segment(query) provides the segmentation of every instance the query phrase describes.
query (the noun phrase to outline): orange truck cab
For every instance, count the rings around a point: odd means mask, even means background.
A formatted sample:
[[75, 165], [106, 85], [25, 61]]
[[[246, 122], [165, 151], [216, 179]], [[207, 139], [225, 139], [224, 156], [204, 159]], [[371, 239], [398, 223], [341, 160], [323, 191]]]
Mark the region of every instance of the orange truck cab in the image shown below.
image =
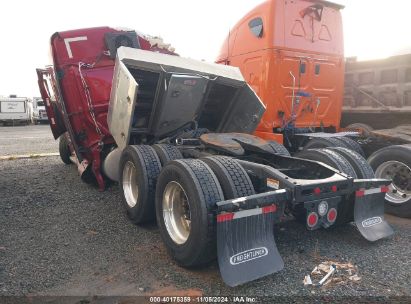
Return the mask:
[[297, 133], [324, 132], [334, 133], [339, 129], [342, 107], [344, 79], [344, 62], [342, 20], [340, 10], [344, 7], [331, 2], [318, 0], [267, 0], [248, 13], [233, 27], [222, 46], [216, 62], [239, 67], [246, 80], [266, 105], [266, 111], [255, 133], [259, 137], [280, 142], [288, 146], [292, 145], [292, 136]]

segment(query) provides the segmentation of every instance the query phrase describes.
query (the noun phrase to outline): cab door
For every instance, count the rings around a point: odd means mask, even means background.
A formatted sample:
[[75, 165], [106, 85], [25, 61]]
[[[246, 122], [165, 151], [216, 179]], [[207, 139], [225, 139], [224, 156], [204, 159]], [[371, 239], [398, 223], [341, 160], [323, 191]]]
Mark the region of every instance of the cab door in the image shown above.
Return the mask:
[[49, 119], [51, 129], [53, 135], [56, 140], [59, 136], [66, 132], [66, 128], [63, 119], [60, 106], [56, 97], [57, 95], [56, 88], [54, 84], [54, 71], [50, 68], [45, 70], [43, 69], [37, 69], [38, 83], [41, 95], [45, 103], [46, 112]]

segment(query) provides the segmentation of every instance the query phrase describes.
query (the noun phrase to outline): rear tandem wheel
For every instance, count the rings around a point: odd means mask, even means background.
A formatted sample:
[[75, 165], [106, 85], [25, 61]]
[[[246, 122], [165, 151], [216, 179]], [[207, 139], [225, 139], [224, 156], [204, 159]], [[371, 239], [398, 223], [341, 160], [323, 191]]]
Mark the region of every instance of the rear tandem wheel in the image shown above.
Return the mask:
[[183, 157], [180, 151], [175, 146], [168, 144], [156, 144], [152, 146], [153, 148], [156, 152], [160, 160], [162, 166], [164, 166], [170, 161], [178, 159], [182, 159]]
[[229, 157], [223, 156], [211, 156], [202, 159], [214, 172], [222, 188], [225, 200], [251, 195], [255, 193], [252, 183], [249, 177], [243, 167], [234, 159]]
[[169, 162], [162, 170], [157, 181], [155, 201], [156, 216], [160, 234], [169, 253], [181, 266], [190, 267], [204, 264], [216, 258], [216, 203], [223, 200], [223, 192], [215, 175], [209, 166], [203, 161], [196, 159], [183, 159]]
[[161, 168], [160, 160], [152, 147], [145, 145], [130, 145], [123, 150], [120, 161], [120, 181], [122, 200], [129, 216], [130, 220], [136, 224], [147, 222], [154, 220], [155, 216], [154, 200], [156, 180]]
[[274, 141], [268, 141], [268, 143], [273, 150], [274, 150], [275, 154], [277, 154], [283, 156], [291, 156], [289, 152], [285, 147], [285, 146], [281, 144]]
[[350, 138], [346, 137], [322, 137], [318, 138], [314, 138], [309, 141], [304, 147], [304, 150], [311, 149], [323, 148], [334, 147], [340, 147], [347, 148], [356, 152], [363, 156], [364, 156], [364, 153], [360, 145], [354, 140]]

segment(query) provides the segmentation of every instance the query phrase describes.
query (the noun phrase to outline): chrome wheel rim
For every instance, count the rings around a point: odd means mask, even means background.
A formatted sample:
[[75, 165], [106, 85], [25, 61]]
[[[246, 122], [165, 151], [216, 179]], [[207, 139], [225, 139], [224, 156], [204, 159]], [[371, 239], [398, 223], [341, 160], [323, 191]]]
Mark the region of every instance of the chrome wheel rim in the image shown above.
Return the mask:
[[139, 193], [138, 186], [136, 180], [137, 171], [134, 165], [131, 161], [127, 161], [124, 166], [122, 176], [122, 180], [123, 192], [127, 203], [130, 208], [134, 207], [137, 203]]
[[391, 179], [392, 181], [389, 187], [389, 191], [387, 192], [385, 197], [388, 201], [392, 203], [399, 204], [403, 203], [407, 201], [411, 198], [411, 169], [405, 164], [401, 162], [397, 161], [387, 161], [378, 166], [375, 173], [376, 177], [381, 178]]
[[163, 193], [162, 207], [163, 209], [163, 219], [168, 233], [171, 238], [175, 243], [180, 245], [185, 243], [190, 235], [191, 227], [191, 217], [190, 206], [188, 198], [182, 186], [178, 183], [174, 181], [170, 181], [166, 186]]

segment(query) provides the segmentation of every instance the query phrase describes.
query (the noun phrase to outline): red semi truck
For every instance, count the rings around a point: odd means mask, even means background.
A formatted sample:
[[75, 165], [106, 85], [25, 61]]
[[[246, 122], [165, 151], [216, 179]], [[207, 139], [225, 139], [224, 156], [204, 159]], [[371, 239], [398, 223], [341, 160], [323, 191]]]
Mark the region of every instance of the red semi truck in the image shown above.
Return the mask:
[[373, 241], [390, 236], [394, 232], [384, 218], [384, 196], [390, 181], [367, 175], [369, 168], [360, 154], [343, 150], [324, 149], [319, 151], [343, 166], [344, 170], [337, 170], [323, 163], [292, 157], [282, 144], [261, 139], [253, 135], [265, 111], [265, 106], [244, 79], [238, 68], [182, 58], [148, 44], [134, 31], [120, 31], [105, 27], [55, 33], [51, 39], [53, 67], [37, 70], [39, 87], [46, 106], [53, 134], [56, 139], [60, 138], [60, 156], [65, 163], [75, 163], [84, 180], [96, 180], [100, 190], [104, 190], [107, 180], [118, 182], [124, 207], [131, 221], [139, 225], [156, 219], [166, 249], [177, 263], [185, 267], [201, 265], [217, 258], [223, 280], [230, 286], [235, 286], [281, 270], [285, 266], [275, 244], [273, 233], [275, 224], [281, 221], [285, 214], [293, 214], [309, 231], [354, 222], [360, 233], [366, 240]]

